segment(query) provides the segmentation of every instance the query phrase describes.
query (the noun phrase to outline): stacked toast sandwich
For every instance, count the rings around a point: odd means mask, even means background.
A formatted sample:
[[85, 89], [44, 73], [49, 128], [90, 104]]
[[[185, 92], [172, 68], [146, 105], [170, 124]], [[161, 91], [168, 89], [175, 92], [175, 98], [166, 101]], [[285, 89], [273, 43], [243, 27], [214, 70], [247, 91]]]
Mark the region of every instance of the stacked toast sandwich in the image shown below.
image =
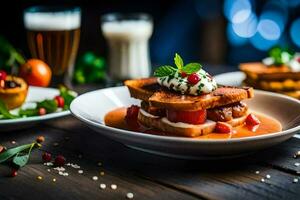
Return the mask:
[[[244, 63], [240, 64], [240, 70], [246, 74], [246, 79], [244, 80], [244, 84], [255, 88], [269, 91], [281, 93], [300, 99], [300, 55], [296, 53], [291, 53], [277, 47], [272, 49], [269, 57], [260, 62]], [[272, 55], [272, 51], [276, 51]]]
[[[125, 81], [125, 84], [128, 88], [131, 96], [142, 101], [141, 103], [138, 115], [138, 122], [144, 126], [179, 136], [192, 137], [208, 134], [213, 132], [226, 133], [230, 133], [233, 127], [243, 124], [247, 120], [254, 123], [259, 123], [254, 115], [249, 115], [248, 106], [240, 101], [253, 97], [253, 89], [248, 87], [236, 88], [238, 87], [217, 86], [212, 77], [202, 69], [197, 71], [195, 66], [193, 73], [186, 68], [181, 69], [163, 69], [166, 70], [155, 74], [157, 77], [142, 79]], [[166, 72], [169, 70], [175, 70], [172, 72]]]

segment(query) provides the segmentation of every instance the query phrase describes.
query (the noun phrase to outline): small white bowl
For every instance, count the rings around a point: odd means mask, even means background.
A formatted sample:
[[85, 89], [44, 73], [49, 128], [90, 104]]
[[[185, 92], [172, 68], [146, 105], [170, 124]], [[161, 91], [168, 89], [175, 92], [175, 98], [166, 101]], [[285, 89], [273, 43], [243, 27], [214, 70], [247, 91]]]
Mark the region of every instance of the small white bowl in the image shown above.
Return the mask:
[[283, 127], [283, 131], [270, 134], [243, 138], [207, 140], [203, 139], [197, 139], [178, 137], [154, 135], [130, 131], [109, 127], [104, 124], [104, 117], [106, 113], [118, 107], [127, 106], [134, 104], [138, 105], [141, 101], [131, 98], [127, 88], [123, 86], [98, 90], [84, 94], [76, 98], [72, 103], [70, 109], [74, 116], [85, 123], [94, 130], [99, 133], [132, 148], [156, 154], [173, 157], [191, 159], [217, 159], [227, 157], [234, 157], [246, 154], [278, 144], [290, 138], [300, 130], [300, 101], [286, 96], [274, 93], [256, 90], [254, 98], [246, 101], [250, 109], [258, 112], [263, 113], [275, 118], [280, 121]]

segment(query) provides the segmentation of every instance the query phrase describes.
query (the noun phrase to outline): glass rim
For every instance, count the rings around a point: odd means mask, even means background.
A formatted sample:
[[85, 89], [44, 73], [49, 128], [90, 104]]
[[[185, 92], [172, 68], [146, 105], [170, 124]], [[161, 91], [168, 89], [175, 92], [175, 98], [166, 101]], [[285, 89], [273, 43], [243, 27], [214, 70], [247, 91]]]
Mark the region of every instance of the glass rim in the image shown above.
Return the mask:
[[56, 6], [38, 5], [36, 6], [32, 6], [25, 9], [24, 10], [24, 14], [27, 13], [59, 13], [72, 12], [77, 12], [81, 13], [81, 8], [78, 6]]
[[126, 13], [112, 12], [113, 13], [109, 13], [103, 14], [100, 18], [102, 23], [103, 22], [111, 22], [116, 21], [133, 20], [150, 21], [154, 20], [153, 19], [151, 15], [147, 13], [139, 12], [130, 13]]

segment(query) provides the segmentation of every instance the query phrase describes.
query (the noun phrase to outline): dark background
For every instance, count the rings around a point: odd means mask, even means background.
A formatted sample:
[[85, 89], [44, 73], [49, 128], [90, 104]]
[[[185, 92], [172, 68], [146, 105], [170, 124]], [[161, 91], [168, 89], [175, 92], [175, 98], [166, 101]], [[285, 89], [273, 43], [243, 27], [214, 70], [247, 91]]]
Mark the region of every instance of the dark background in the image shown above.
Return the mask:
[[[297, 50], [297, 47], [289, 37], [290, 24], [298, 17], [299, 4], [299, 0], [275, 1], [270, 0], [266, 1], [252, 0], [248, 1], [252, 6], [252, 11], [258, 18], [264, 11], [270, 9], [276, 12], [279, 8], [287, 17], [280, 38], [272, 41], [270, 45], [267, 40], [258, 41], [260, 46], [254, 45], [250, 38], [244, 38], [228, 32], [230, 25], [230, 19], [225, 17], [226, 13], [225, 4], [227, 5], [227, 10], [233, 8], [234, 4], [237, 0], [226, 1], [216, 0], [172, 0], [154, 1], [132, 0], [104, 0], [100, 1], [78, 0], [31, 0], [23, 1], [11, 0], [2, 2], [0, 16], [0, 34], [5, 36], [16, 47], [20, 49], [29, 57], [26, 39], [26, 33], [23, 27], [23, 10], [29, 6], [38, 5], [76, 5], [82, 7], [82, 32], [79, 52], [80, 54], [88, 50], [94, 51], [100, 55], [106, 56], [108, 52], [105, 41], [102, 35], [100, 27], [100, 16], [105, 13], [114, 12], [145, 12], [153, 15], [154, 25], [154, 32], [151, 38], [150, 45], [152, 62], [155, 64], [166, 63], [171, 60], [176, 51], [187, 61], [191, 60], [214, 64], [226, 64], [235, 65], [241, 62], [259, 60], [266, 56], [267, 49], [275, 44], [288, 45]], [[266, 33], [273, 33], [271, 27], [266, 27]]]

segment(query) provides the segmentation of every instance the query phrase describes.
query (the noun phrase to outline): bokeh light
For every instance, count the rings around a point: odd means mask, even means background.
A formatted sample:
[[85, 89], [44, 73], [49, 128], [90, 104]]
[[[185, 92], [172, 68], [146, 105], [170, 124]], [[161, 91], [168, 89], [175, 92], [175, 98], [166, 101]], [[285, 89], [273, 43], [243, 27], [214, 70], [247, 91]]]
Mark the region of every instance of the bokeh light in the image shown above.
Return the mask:
[[279, 25], [276, 21], [269, 19], [261, 19], [258, 24], [257, 29], [258, 32], [264, 39], [269, 40], [277, 40], [279, 39], [281, 35], [281, 31]]
[[278, 40], [269, 40], [262, 36], [260, 32], [256, 32], [256, 34], [252, 37], [250, 39], [251, 44], [256, 48], [262, 51], [265, 51], [271, 48], [272, 46], [276, 45]]
[[248, 38], [241, 37], [235, 33], [235, 31], [233, 29], [232, 23], [228, 23], [227, 26], [227, 37], [231, 45], [236, 46], [241, 46], [247, 43], [248, 42]]
[[224, 14], [230, 22], [235, 23], [241, 23], [245, 21], [251, 16], [252, 10], [252, 6], [250, 1], [248, 0], [226, 0], [224, 3]]
[[299, 18], [294, 21], [293, 22], [290, 29], [290, 36], [294, 44], [296, 44], [299, 48], [300, 46], [300, 18]]
[[232, 23], [232, 27], [235, 33], [239, 36], [245, 38], [249, 38], [253, 36], [256, 32], [257, 26], [257, 19], [256, 15], [252, 13], [250, 17], [245, 21], [244, 21], [241, 23]]

